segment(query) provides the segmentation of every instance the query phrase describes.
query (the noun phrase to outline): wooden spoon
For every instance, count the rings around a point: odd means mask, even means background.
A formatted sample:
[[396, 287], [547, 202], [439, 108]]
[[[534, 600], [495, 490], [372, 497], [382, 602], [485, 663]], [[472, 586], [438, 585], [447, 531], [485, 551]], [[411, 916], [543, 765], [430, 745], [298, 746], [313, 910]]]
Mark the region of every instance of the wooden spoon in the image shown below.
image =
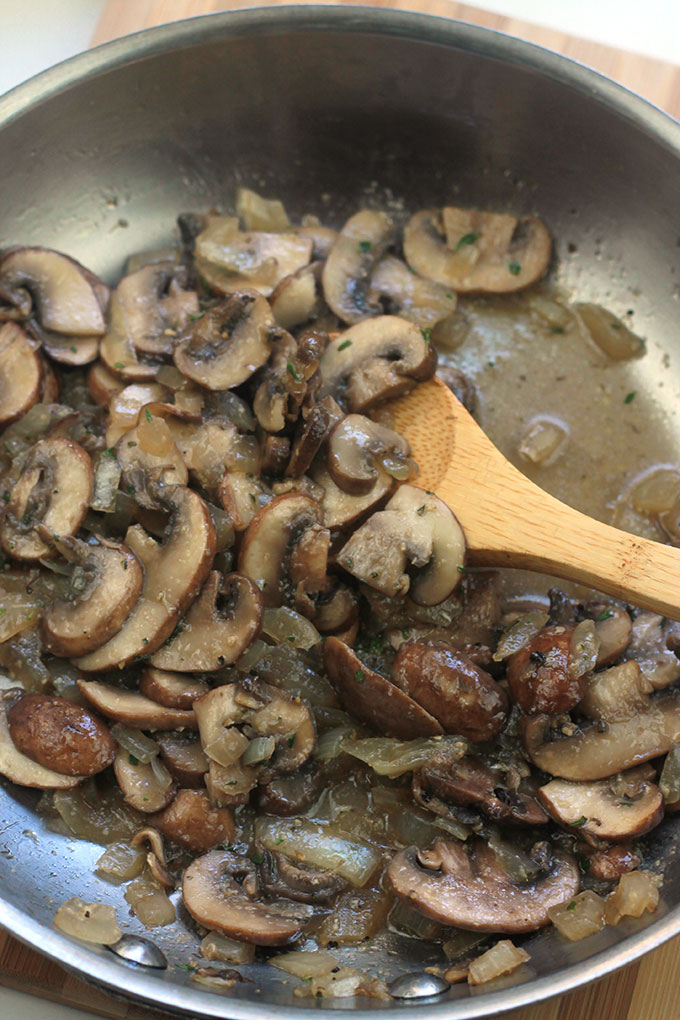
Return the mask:
[[436, 377], [390, 405], [396, 430], [406, 437], [421, 471], [415, 484], [436, 493], [453, 510], [465, 533], [469, 565], [523, 568], [568, 579], [676, 620], [680, 618], [680, 550], [615, 529], [580, 513], [544, 492], [505, 459], [446, 385]]

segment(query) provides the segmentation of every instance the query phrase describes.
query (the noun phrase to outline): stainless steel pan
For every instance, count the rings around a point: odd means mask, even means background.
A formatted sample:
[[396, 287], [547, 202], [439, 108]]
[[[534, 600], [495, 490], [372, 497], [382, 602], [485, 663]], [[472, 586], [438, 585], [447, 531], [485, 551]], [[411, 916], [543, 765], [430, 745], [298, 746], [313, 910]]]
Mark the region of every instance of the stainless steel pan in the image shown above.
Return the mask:
[[[649, 338], [654, 357], [640, 362], [640, 387], [652, 387], [662, 353], [671, 358], [662, 395], [669, 413], [677, 401], [680, 169], [680, 126], [633, 95], [579, 65], [511, 38], [446, 20], [371, 8], [277, 7], [196, 19], [132, 36], [76, 58], [42, 75], [0, 100], [0, 243], [41, 243], [65, 250], [113, 281], [129, 251], [161, 245], [171, 236], [177, 211], [229, 204], [236, 183], [243, 181], [282, 198], [294, 215], [312, 211], [339, 222], [369, 194], [381, 202], [432, 206], [458, 194], [460, 201], [541, 213], [557, 240], [558, 278], [565, 285], [622, 313], [635, 298], [637, 328]], [[49, 926], [57, 905], [72, 894], [112, 902], [128, 917], [121, 891], [95, 879], [91, 870], [100, 848], [48, 833], [33, 813], [34, 795], [6, 786], [0, 789], [0, 920], [12, 933], [93, 981], [174, 1010], [209, 1016], [239, 1018], [298, 1017], [315, 1004], [292, 998], [290, 987], [260, 969], [255, 980], [222, 997], [193, 986], [182, 969], [155, 973], [128, 967], [105, 950], [91, 950], [66, 939]], [[570, 946], [548, 931], [531, 938], [529, 976], [474, 995], [463, 985], [421, 1008], [428, 1018], [460, 1018], [492, 1014], [560, 993], [623, 965], [680, 931], [680, 817], [656, 830], [649, 850], [666, 870], [662, 904], [653, 921], [630, 922]], [[420, 966], [429, 957], [416, 942], [401, 939], [357, 958], [389, 975]], [[193, 941], [188, 931], [160, 929], [152, 934], [173, 963], [187, 960]], [[339, 1015], [398, 1014], [404, 1007], [365, 1000], [338, 1000]]]

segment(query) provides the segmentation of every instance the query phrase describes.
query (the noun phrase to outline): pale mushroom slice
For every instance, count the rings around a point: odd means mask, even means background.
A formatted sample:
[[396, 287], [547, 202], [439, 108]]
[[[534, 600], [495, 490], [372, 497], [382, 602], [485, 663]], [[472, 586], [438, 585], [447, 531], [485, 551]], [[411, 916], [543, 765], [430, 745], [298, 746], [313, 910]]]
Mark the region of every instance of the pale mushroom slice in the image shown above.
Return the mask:
[[371, 491], [378, 480], [378, 470], [376, 463], [384, 468], [387, 463], [396, 474], [399, 470], [408, 477], [413, 465], [409, 460], [410, 448], [406, 440], [393, 430], [363, 415], [350, 414], [333, 427], [328, 438], [327, 464], [330, 475], [336, 485], [344, 491], [356, 495], [364, 495]]
[[587, 677], [587, 685], [578, 706], [579, 713], [589, 718], [607, 723], [612, 721], [630, 718], [638, 712], [645, 712], [649, 704], [649, 695], [653, 692], [653, 688], [635, 660], [631, 660], [594, 673]]
[[[98, 361], [90, 367], [87, 374], [88, 390], [92, 399], [101, 406], [107, 407], [113, 398], [119, 394], [125, 387], [125, 383], [108, 371], [102, 362]], [[108, 447], [113, 444], [107, 443]]]
[[[322, 509], [316, 501], [305, 495], [289, 492], [277, 497], [259, 511], [249, 525], [244, 535], [239, 555], [239, 571], [252, 579], [261, 591], [264, 607], [274, 607], [292, 601], [305, 592], [313, 589], [314, 580], [304, 576], [295, 576], [295, 557], [301, 546], [309, 555], [311, 544], [327, 552], [330, 535], [322, 522]], [[325, 577], [325, 563], [321, 577]]]
[[193, 861], [184, 873], [182, 891], [185, 906], [196, 922], [209, 930], [258, 945], [280, 945], [290, 942], [301, 935], [304, 925], [304, 916], [290, 909], [290, 903], [287, 910], [275, 903], [262, 904], [257, 898], [259, 890], [255, 866], [248, 858], [229, 851], [215, 850]]
[[[464, 571], [465, 541], [462, 530], [451, 510], [437, 496], [411, 485], [402, 485], [383, 510], [373, 514], [352, 536], [338, 553], [338, 564], [354, 576], [389, 597], [404, 596], [408, 591], [410, 599], [420, 605], [436, 605], [446, 599], [460, 582]], [[412, 577], [406, 571], [409, 566], [414, 572]]]
[[322, 302], [319, 293], [319, 283], [321, 275], [322, 263], [317, 261], [303, 267], [290, 276], [283, 279], [274, 290], [269, 299], [275, 322], [282, 328], [288, 330], [301, 325], [318, 315], [321, 310]]
[[53, 550], [37, 533], [36, 526], [41, 523], [56, 537], [71, 536], [77, 532], [86, 514], [92, 490], [93, 470], [89, 455], [80, 445], [64, 437], [41, 439], [30, 451], [23, 466], [21, 474], [13, 488], [0, 527], [0, 541], [4, 549], [12, 558], [28, 561], [35, 561], [53, 555]]
[[346, 222], [331, 248], [323, 269], [322, 280], [325, 299], [332, 311], [342, 320], [351, 324], [380, 313], [380, 305], [370, 301], [371, 277], [376, 264], [396, 238], [395, 226], [385, 212], [362, 209]]
[[618, 660], [626, 650], [631, 639], [633, 626], [631, 618], [624, 608], [613, 603], [609, 603], [598, 600], [587, 603], [586, 612], [595, 622], [595, 630], [599, 645], [596, 665], [597, 669], [610, 665]]
[[218, 492], [220, 503], [230, 516], [235, 532], [241, 532], [246, 530], [264, 504], [271, 500], [271, 493], [260, 479], [249, 476], [249, 473], [234, 471], [226, 471], [219, 485]]
[[36, 529], [48, 545], [54, 547], [74, 568], [71, 581], [72, 596], [54, 602], [45, 609], [41, 622], [42, 632], [45, 649], [54, 655], [65, 657], [82, 655], [99, 647], [117, 633], [135, 604], [142, 590], [143, 574], [141, 565], [131, 550], [124, 545], [99, 537], [94, 544], [71, 537], [55, 538], [48, 529], [41, 525]]
[[151, 657], [152, 665], [160, 669], [184, 672], [211, 672], [235, 662], [251, 644], [259, 633], [262, 617], [262, 599], [258, 587], [250, 578], [238, 573], [232, 573], [224, 576], [218, 571], [212, 571], [200, 594], [185, 616], [177, 633]]
[[41, 399], [41, 390], [44, 376], [42, 363], [38, 354], [22, 329], [11, 321], [0, 326], [0, 427], [19, 418]]
[[27, 329], [36, 339], [45, 353], [54, 361], [71, 366], [83, 366], [91, 363], [98, 357], [100, 344], [100, 336], [71, 336], [54, 333], [41, 327], [36, 321], [30, 320], [27, 324]]
[[431, 378], [436, 369], [437, 355], [434, 347], [415, 324], [396, 316], [383, 315], [357, 323], [337, 336], [329, 344], [321, 358], [319, 366], [323, 382], [319, 392], [319, 398], [330, 395], [351, 412], [366, 412], [380, 403], [408, 392], [419, 382]]
[[372, 489], [365, 495], [356, 495], [345, 492], [336, 485], [324, 464], [318, 462], [310, 469], [310, 477], [322, 492], [320, 502], [323, 512], [323, 524], [330, 530], [343, 529], [359, 521], [384, 502], [396, 487], [396, 480], [385, 470], [377, 465], [377, 479]]
[[442, 924], [472, 931], [499, 933], [520, 933], [534, 931], [549, 924], [549, 909], [572, 899], [580, 889], [579, 871], [576, 860], [570, 855], [554, 851], [549, 869], [526, 882], [516, 882], [502, 866], [492, 849], [483, 842], [476, 841], [470, 845], [437, 839], [432, 850], [423, 851], [410, 847], [397, 853], [388, 864], [386, 874], [391, 887], [400, 899], [422, 914]]
[[567, 734], [551, 728], [551, 717], [542, 715], [522, 719], [523, 740], [529, 758], [537, 768], [556, 777], [579, 782], [603, 779], [667, 753], [674, 744], [680, 742], [680, 699], [676, 690], [649, 698], [647, 705], [630, 717], [609, 722], [603, 731], [601, 722], [585, 725], [573, 732], [573, 726], [569, 726]]
[[142, 674], [139, 680], [139, 689], [142, 694], [161, 705], [171, 708], [184, 709], [191, 709], [195, 700], [208, 692], [209, 688], [206, 682], [196, 678], [188, 677], [180, 673], [169, 672], [152, 666], [146, 669]]
[[21, 752], [14, 743], [11, 737], [7, 717], [7, 702], [0, 696], [0, 773], [12, 782], [22, 786], [44, 789], [68, 789], [74, 787], [84, 780], [84, 776], [62, 774], [44, 766]]
[[273, 232], [286, 231], [291, 225], [283, 203], [277, 199], [267, 199], [256, 192], [244, 187], [239, 187], [236, 193], [235, 210], [246, 231], [268, 230]]
[[433, 329], [438, 323], [452, 315], [457, 306], [457, 296], [454, 290], [444, 285], [422, 277], [413, 272], [402, 260], [387, 254], [376, 266], [371, 279], [371, 290], [389, 301], [389, 311], [413, 322], [422, 329]]
[[292, 232], [301, 237], [311, 240], [312, 244], [312, 260], [324, 262], [338, 236], [338, 232], [332, 228], [321, 225], [315, 217], [303, 218], [302, 225], [291, 228]]
[[407, 262], [417, 273], [460, 292], [505, 293], [525, 288], [543, 276], [547, 269], [551, 253], [551, 238], [542, 221], [535, 218], [519, 219], [509, 215], [447, 207], [442, 210], [421, 210], [410, 219], [404, 230], [404, 253]]
[[84, 671], [97, 672], [123, 666], [139, 655], [148, 655], [154, 652], [172, 632], [178, 619], [196, 597], [209, 572], [216, 549], [215, 529], [205, 503], [197, 493], [180, 486], [160, 487], [157, 498], [160, 505], [171, 512], [164, 542], [160, 544], [151, 539], [138, 524], [128, 529], [126, 543], [140, 559], [145, 571], [144, 583], [141, 594], [121, 630], [100, 648], [75, 660], [75, 664]]
[[125, 320], [126, 335], [136, 351], [151, 355], [166, 355], [171, 353], [178, 334], [199, 314], [198, 294], [194, 291], [183, 290], [180, 284], [183, 269], [172, 262], [166, 261], [145, 266], [123, 277], [116, 288], [116, 300], [121, 318]]
[[626, 842], [639, 838], [658, 824], [664, 815], [664, 801], [658, 786], [649, 777], [650, 767], [644, 765], [626, 772], [619, 779], [577, 783], [556, 779], [539, 788], [537, 795], [540, 802], [555, 821], [597, 848], [604, 844]]
[[158, 812], [170, 804], [175, 795], [176, 787], [170, 775], [163, 766], [154, 768], [151, 763], [143, 763], [137, 760], [127, 751], [121, 747], [116, 755], [113, 765], [116, 778], [126, 803], [135, 809], [146, 814]]
[[240, 385], [268, 360], [270, 352], [269, 335], [275, 325], [269, 304], [256, 290], [241, 288], [234, 291], [218, 305], [208, 311], [194, 325], [191, 335], [176, 346], [173, 355], [176, 366], [183, 375], [210, 390], [224, 390]]
[[353, 650], [336, 637], [328, 636], [323, 645], [324, 665], [329, 678], [343, 705], [350, 714], [373, 727], [382, 734], [404, 740], [440, 735], [444, 732], [440, 723], [407, 694], [380, 674], [364, 665]]
[[227, 808], [216, 808], [212, 806], [205, 790], [193, 789], [180, 789], [171, 803], [158, 813], [149, 818], [149, 823], [153, 825], [168, 839], [195, 854], [201, 854], [214, 849], [221, 845], [232, 843], [236, 832], [232, 812]]
[[120, 293], [120, 285], [111, 296], [108, 312], [108, 328], [100, 344], [99, 354], [102, 363], [110, 374], [127, 382], [154, 382], [161, 365], [139, 360], [130, 327], [130, 311], [124, 289]]
[[0, 299], [25, 309], [26, 317], [34, 313], [43, 329], [75, 337], [101, 336], [105, 331], [104, 310], [108, 296], [108, 290], [98, 278], [73, 258], [56, 251], [39, 246], [7, 249], [0, 258]]
[[81, 693], [102, 715], [131, 727], [146, 730], [196, 729], [198, 725], [195, 713], [190, 710], [173, 709], [152, 700], [139, 692], [93, 680], [78, 679], [77, 684]]

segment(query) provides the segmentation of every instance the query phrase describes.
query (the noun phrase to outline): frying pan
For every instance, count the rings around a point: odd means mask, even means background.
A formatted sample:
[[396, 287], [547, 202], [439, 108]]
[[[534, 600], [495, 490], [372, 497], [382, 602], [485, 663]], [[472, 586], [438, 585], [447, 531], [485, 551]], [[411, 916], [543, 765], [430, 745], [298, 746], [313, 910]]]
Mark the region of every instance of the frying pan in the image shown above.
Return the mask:
[[[639, 363], [639, 388], [652, 391], [662, 355], [669, 359], [659, 405], [669, 420], [678, 400], [677, 331], [680, 250], [675, 213], [680, 206], [680, 125], [595, 72], [520, 41], [451, 21], [387, 10], [304, 6], [257, 9], [195, 19], [131, 36], [75, 58], [29, 82], [0, 100], [0, 245], [35, 243], [63, 249], [114, 282], [128, 253], [169, 243], [177, 211], [228, 206], [239, 182], [282, 198], [293, 217], [311, 211], [336, 224], [367, 201], [398, 211], [451, 201], [542, 215], [556, 240], [558, 282], [585, 300], [603, 301], [620, 315], [635, 301], [637, 331], [648, 338], [650, 355]], [[318, 1007], [308, 999], [295, 999], [284, 975], [256, 965], [247, 970], [254, 981], [219, 997], [194, 985], [182, 969], [151, 972], [124, 964], [109, 952], [69, 941], [50, 926], [57, 906], [73, 894], [114, 904], [128, 931], [144, 933], [129, 916], [121, 890], [94, 878], [92, 867], [102, 849], [49, 832], [34, 813], [35, 794], [6, 785], [0, 788], [0, 919], [9, 931], [86, 978], [176, 1012], [239, 1019], [294, 1018]], [[661, 904], [653, 919], [628, 920], [579, 943], [567, 944], [550, 930], [529, 939], [530, 965], [488, 990], [454, 986], [444, 997], [419, 1006], [362, 999], [324, 1003], [339, 1016], [400, 1015], [405, 1007], [437, 1020], [489, 1015], [560, 993], [622, 966], [680, 931], [680, 815], [654, 831], [648, 841], [648, 856], [665, 875]], [[392, 934], [368, 952], [347, 954], [363, 968], [374, 966], [387, 978], [438, 960], [424, 944]], [[197, 939], [182, 924], [150, 933], [172, 964], [186, 962]]]

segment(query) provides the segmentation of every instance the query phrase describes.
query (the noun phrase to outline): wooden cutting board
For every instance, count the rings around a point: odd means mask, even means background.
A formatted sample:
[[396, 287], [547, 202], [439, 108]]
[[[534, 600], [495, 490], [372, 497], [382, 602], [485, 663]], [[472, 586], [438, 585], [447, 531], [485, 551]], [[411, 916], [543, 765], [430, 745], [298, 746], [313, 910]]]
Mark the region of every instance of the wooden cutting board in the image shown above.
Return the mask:
[[[680, 1020], [680, 936], [635, 963], [583, 989], [504, 1016], [512, 1020]], [[680, 67], [675, 65], [620, 50], [448, 0], [373, 0], [374, 6], [400, 8], [454, 18], [508, 33], [567, 55], [601, 71], [680, 119]], [[5, 985], [117, 1020], [150, 1020], [165, 1015], [140, 1005], [126, 1004], [92, 988], [4, 933], [0, 933], [0, 982]], [[94, 33], [93, 46], [135, 31], [182, 18], [237, 7], [259, 6], [251, 0], [226, 5], [216, 0], [110, 0]]]

